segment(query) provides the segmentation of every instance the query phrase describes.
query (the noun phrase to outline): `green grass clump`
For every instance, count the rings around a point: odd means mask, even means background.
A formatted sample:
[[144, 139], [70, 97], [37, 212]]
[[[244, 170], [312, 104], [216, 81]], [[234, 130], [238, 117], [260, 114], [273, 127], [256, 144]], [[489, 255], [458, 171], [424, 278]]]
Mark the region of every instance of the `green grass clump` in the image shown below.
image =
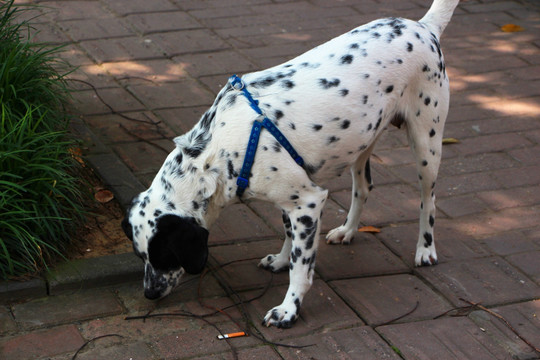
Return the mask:
[[82, 203], [81, 182], [76, 175], [79, 165], [70, 152], [76, 145], [69, 137], [67, 130], [69, 119], [64, 107], [69, 94], [63, 74], [59, 74], [60, 63], [57, 58], [60, 48], [31, 42], [31, 27], [27, 21], [16, 22], [16, 17], [25, 9], [14, 7], [13, 0], [0, 3], [0, 277], [5, 279], [15, 276], [44, 269], [56, 258], [64, 254], [71, 240], [74, 228], [85, 212]]

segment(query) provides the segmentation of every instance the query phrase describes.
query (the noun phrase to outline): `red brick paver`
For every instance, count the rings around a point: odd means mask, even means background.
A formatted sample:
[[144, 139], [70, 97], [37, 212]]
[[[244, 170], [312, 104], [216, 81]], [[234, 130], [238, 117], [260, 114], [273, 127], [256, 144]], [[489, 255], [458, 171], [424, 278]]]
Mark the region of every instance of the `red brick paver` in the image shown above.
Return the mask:
[[84, 340], [78, 331], [75, 325], [67, 325], [47, 330], [43, 330], [7, 338], [0, 340], [0, 353], [5, 360], [23, 360], [41, 357], [45, 355], [52, 356], [68, 352], [75, 352], [78, 348], [84, 344]]

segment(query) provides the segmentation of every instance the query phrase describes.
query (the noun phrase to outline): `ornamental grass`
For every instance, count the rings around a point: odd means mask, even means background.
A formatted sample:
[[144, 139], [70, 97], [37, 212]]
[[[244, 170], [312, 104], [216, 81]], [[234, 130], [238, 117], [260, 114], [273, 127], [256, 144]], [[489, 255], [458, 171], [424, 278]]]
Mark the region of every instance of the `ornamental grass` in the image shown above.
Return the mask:
[[83, 193], [79, 173], [80, 167], [71, 150], [77, 146], [68, 133], [69, 117], [65, 108], [69, 94], [65, 79], [67, 66], [58, 59], [61, 48], [31, 41], [33, 31], [30, 21], [20, 20], [20, 14], [29, 8], [14, 5], [14, 0], [0, 2], [0, 278], [6, 279], [47, 269], [54, 260], [64, 256], [71, 242], [74, 231], [84, 217]]

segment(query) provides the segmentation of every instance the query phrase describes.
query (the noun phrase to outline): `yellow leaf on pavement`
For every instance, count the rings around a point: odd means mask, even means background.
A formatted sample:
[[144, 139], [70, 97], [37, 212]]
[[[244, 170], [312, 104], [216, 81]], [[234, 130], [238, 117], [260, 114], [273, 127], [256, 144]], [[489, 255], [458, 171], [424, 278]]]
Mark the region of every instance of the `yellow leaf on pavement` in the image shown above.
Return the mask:
[[364, 226], [358, 229], [359, 233], [360, 232], [377, 233], [380, 233], [381, 231], [381, 230], [375, 227], [371, 226]]
[[501, 27], [501, 30], [504, 32], [521, 32], [525, 30], [524, 28], [518, 25], [514, 24], [506, 24]]
[[443, 138], [442, 142], [443, 146], [445, 144], [455, 144], [461, 142], [458, 139], [454, 138]]

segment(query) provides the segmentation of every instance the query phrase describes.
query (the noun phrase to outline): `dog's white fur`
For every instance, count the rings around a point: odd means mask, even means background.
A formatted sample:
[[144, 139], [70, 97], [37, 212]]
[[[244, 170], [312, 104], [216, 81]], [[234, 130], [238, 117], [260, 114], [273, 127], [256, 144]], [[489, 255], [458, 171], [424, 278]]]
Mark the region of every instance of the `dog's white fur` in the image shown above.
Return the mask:
[[[268, 131], [262, 131], [249, 186], [243, 198], [256, 198], [272, 202], [282, 209], [286, 235], [281, 253], [262, 258], [260, 266], [275, 271], [290, 269], [290, 285], [283, 303], [269, 311], [263, 321], [267, 326], [289, 327], [296, 320], [303, 297], [311, 286], [319, 235], [321, 212], [329, 192], [320, 186], [350, 168], [353, 180], [352, 203], [345, 223], [328, 234], [327, 243], [349, 243], [357, 229], [359, 217], [371, 186], [369, 158], [377, 139], [388, 124], [405, 125], [416, 160], [421, 187], [420, 229], [415, 261], [417, 266], [437, 263], [433, 234], [435, 210], [433, 190], [441, 157], [442, 134], [449, 104], [449, 85], [438, 40], [459, 0], [436, 0], [420, 22], [394, 18], [380, 19], [353, 30], [276, 67], [244, 75], [242, 79], [267, 116], [276, 124], [305, 161], [305, 168], [299, 167]], [[196, 246], [207, 239], [202, 229], [209, 229], [223, 207], [239, 200], [236, 195], [236, 180], [241, 167], [252, 124], [257, 115], [240, 92], [226, 85], [218, 95], [213, 105], [190, 132], [175, 139], [177, 147], [168, 157], [148, 190], [136, 197], [123, 224], [129, 236], [133, 239], [135, 251], [146, 263], [145, 288], [154, 297], [165, 296], [176, 286], [183, 271], [199, 272], [206, 260], [204, 251], [199, 248], [186, 258], [200, 261], [187, 267], [179, 258], [188, 250], [174, 248], [185, 241], [184, 232], [190, 232], [189, 241]], [[173, 235], [175, 222], [187, 229]], [[169, 215], [167, 226], [163, 215]]]

